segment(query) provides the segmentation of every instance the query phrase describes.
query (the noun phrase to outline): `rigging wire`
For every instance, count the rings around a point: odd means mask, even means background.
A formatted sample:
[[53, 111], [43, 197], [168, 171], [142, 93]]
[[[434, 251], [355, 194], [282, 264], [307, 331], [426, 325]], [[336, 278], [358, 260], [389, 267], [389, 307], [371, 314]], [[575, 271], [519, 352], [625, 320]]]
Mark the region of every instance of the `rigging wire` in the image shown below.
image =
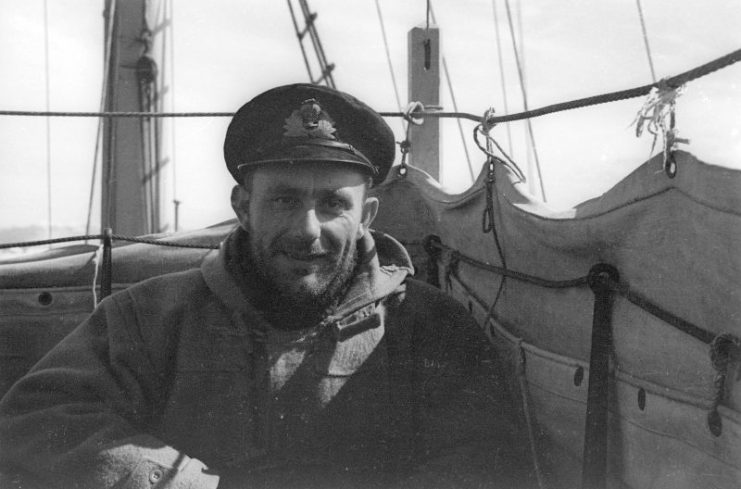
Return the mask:
[[[563, 111], [630, 99], [647, 95], [656, 88], [656, 84], [651, 83], [645, 85], [553, 104], [522, 112], [488, 117], [487, 124], [496, 124], [538, 117]], [[85, 117], [116, 117], [131, 118], [142, 117], [165, 118], [184, 117], [188, 118], [211, 117], [233, 117], [235, 112], [168, 112], [158, 113], [123, 111], [90, 112], [78, 111], [34, 111], [0, 110], [0, 116]], [[677, 88], [687, 83], [741, 61], [741, 48], [680, 74], [664, 79], [664, 83], [668, 87]], [[481, 115], [463, 112], [433, 111], [415, 111], [415, 117], [461, 118], [481, 123]], [[386, 117], [403, 117], [407, 114], [400, 112], [379, 112], [379, 115]]]
[[[391, 58], [390, 54], [389, 45], [385, 28], [385, 25], [380, 5], [380, 0], [375, 0], [375, 4], [380, 26], [388, 65], [394, 91], [396, 101], [399, 112], [402, 112], [402, 106], [399, 92]], [[403, 132], [407, 129], [404, 128], [403, 119], [401, 119], [402, 130]]]
[[[48, 237], [51, 238], [52, 234], [52, 190], [51, 181], [52, 177], [51, 172], [51, 123], [50, 118], [46, 117], [46, 159], [47, 193], [47, 225]], [[48, 8], [48, 0], [44, 0], [43, 5], [44, 33], [44, 56], [45, 78], [45, 109], [50, 112], [50, 73], [49, 60], [50, 56], [49, 49], [49, 31]]]
[[[524, 107], [525, 111], [529, 110], [523, 70], [521, 64], [520, 57], [515, 36], [509, 0], [505, 0], [505, 4], [509, 28], [519, 77]], [[530, 119], [527, 122], [528, 133], [533, 151], [540, 188], [542, 198], [545, 203], [547, 201], [537, 149]]]
[[312, 80], [312, 83], [318, 84], [323, 81], [331, 88], [336, 88], [332, 73], [334, 69], [335, 65], [327, 62], [326, 56], [315, 25], [317, 14], [311, 12], [308, 4], [308, 0], [298, 0], [299, 5], [306, 21], [306, 27], [308, 32], [321, 70], [320, 77], [316, 80]]
[[647, 56], [653, 82], [656, 84], [657, 80], [648, 38], [647, 31], [642, 8], [640, 0], [636, 0], [637, 7], [642, 31], [643, 38]]
[[[111, 227], [116, 225], [114, 210], [114, 193], [117, 176], [116, 172], [117, 168], [116, 160], [117, 156], [114, 150], [115, 145], [118, 134], [117, 133], [118, 126], [112, 119], [108, 119], [105, 123], [108, 129], [104, 133], [104, 137], [108, 143], [102, 164], [103, 176], [101, 187], [101, 193], [105, 192], [103, 201], [106, 207], [101, 206], [101, 223], [102, 227]], [[109, 81], [118, 79], [119, 72], [120, 50], [120, 43], [112, 44], [109, 60], [110, 70], [109, 77]], [[118, 106], [118, 94], [114, 94], [116, 98], [110, 99], [112, 91], [110, 89], [106, 101], [107, 107], [113, 108]], [[118, 35], [118, 25], [115, 14], [114, 19], [111, 23], [112, 31], [108, 34], [113, 37]], [[145, 114], [149, 112], [142, 112]]]
[[[110, 8], [108, 20], [108, 25], [106, 29], [107, 38], [105, 42], [103, 78], [101, 87], [100, 108], [101, 112], [105, 109], [107, 102], [107, 96], [108, 92], [107, 88], [110, 75], [110, 59], [112, 47], [112, 40], [113, 20], [115, 15], [117, 0], [110, 1]], [[95, 185], [97, 176], [97, 172], [100, 156], [100, 145], [102, 137], [103, 118], [99, 118], [96, 133], [96, 138], [93, 161], [86, 224], [86, 234], [90, 234]]]
[[[173, 225], [174, 231], [179, 231], [179, 206], [181, 202], [178, 197], [177, 162], [176, 149], [177, 151], [176, 132], [176, 120], [170, 121], [171, 145], [170, 149], [171, 153], [172, 191], [172, 196], [174, 208], [174, 220]], [[169, 87], [170, 91], [171, 109], [175, 111], [176, 102], [175, 93], [175, 61], [174, 0], [169, 0], [167, 4], [166, 15], [169, 15], [169, 32], [170, 38], [169, 49], [170, 83]]]
[[[430, 23], [430, 18], [432, 11], [431, 0], [426, 0], [426, 31], [429, 31]], [[433, 18], [433, 22], [436, 23], [434, 20]]]
[[[498, 15], [496, 5], [496, 0], [492, 0], [492, 8], [494, 19], [495, 33], [499, 68], [500, 74], [500, 83], [502, 91], [503, 103], [505, 113], [509, 113], [507, 89], [506, 87], [505, 72], [503, 64], [503, 59]], [[511, 155], [513, 146], [512, 144], [511, 125], [506, 125], [506, 129], [508, 146], [508, 151]]]
[[[475, 181], [475, 175], [471, 161], [465, 134], [460, 119], [456, 119], [459, 132], [462, 142], [467, 162], [470, 177], [472, 182]], [[446, 58], [445, 56], [441, 56], [444, 73], [453, 106], [455, 111], [458, 112], [458, 108], [451, 78], [448, 67]], [[429, 18], [431, 16], [433, 24], [437, 24], [437, 22], [432, 5], [430, 0], [427, 0]]]
[[296, 32], [300, 48], [309, 77], [310, 82], [314, 79], [312, 72], [308, 56], [301, 36], [300, 35], [300, 29], [298, 23], [296, 19], [295, 12], [292, 4], [292, 0], [287, 0], [287, 2], [291, 16], [295, 31]]
[[[527, 73], [526, 54], [524, 36], [524, 31], [522, 19], [522, 2], [517, 2], [515, 15], [517, 26], [519, 53], [522, 69], [522, 81], [521, 86], [523, 90], [527, 90]], [[538, 176], [540, 181], [540, 174], [537, 167], [533, 168], [535, 140], [529, 136], [531, 129], [532, 128], [528, 127], [528, 132], [524, 134], [524, 142], [527, 173], [532, 175], [534, 171], [538, 171]], [[536, 194], [537, 191], [535, 178], [528, 180], [528, 188], [532, 194]]]

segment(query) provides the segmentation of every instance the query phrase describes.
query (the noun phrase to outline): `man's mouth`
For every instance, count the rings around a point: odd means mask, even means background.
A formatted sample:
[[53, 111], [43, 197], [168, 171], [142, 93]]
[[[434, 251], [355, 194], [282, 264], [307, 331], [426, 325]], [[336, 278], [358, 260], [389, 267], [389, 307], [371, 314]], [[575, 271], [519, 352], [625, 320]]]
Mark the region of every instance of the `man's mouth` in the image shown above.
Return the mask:
[[326, 252], [320, 253], [304, 253], [285, 250], [281, 252], [289, 258], [293, 260], [305, 262], [311, 262], [326, 259], [330, 254]]

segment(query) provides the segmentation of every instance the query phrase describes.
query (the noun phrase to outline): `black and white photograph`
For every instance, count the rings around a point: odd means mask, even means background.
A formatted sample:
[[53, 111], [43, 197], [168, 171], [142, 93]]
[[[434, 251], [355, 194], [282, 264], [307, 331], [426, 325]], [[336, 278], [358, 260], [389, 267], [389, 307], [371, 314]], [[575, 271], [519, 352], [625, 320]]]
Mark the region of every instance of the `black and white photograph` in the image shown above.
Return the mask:
[[741, 23], [741, 3], [730, 0], [96, 0], [0, 0], [0, 489], [738, 489], [741, 485]]

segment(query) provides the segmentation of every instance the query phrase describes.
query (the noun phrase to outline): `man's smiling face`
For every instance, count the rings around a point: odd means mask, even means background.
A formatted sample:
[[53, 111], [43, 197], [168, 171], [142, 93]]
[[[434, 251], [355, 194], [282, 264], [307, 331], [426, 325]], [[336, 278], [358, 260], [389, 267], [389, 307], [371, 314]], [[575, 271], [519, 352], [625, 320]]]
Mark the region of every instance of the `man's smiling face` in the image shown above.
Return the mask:
[[332, 163], [275, 163], [255, 167], [245, 185], [236, 187], [232, 197], [232, 204], [243, 228], [248, 231], [252, 258], [257, 274], [280, 294], [295, 303], [330, 302], [352, 275], [355, 266], [356, 242], [366, 233], [376, 213], [378, 205], [377, 199], [367, 197], [368, 178], [352, 166]]

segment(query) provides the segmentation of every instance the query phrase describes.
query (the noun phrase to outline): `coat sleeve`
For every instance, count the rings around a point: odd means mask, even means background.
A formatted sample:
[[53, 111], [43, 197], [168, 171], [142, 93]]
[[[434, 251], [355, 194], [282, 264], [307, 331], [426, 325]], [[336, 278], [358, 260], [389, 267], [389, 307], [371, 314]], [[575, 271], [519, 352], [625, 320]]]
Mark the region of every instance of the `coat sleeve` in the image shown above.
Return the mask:
[[54, 348], [25, 376], [14, 385], [0, 403], [0, 468], [26, 481], [20, 487], [105, 488], [173, 488], [212, 489], [218, 485], [218, 477], [210, 474], [203, 464], [148, 434], [146, 428], [165, 394], [146, 354], [132, 307], [122, 307], [113, 296], [103, 301], [90, 317]]
[[409, 298], [414, 306], [412, 342], [415, 368], [412, 389], [415, 393], [414, 405], [414, 467], [401, 486], [408, 488], [528, 488], [536, 486], [527, 434], [518, 415], [517, 405], [504, 379], [501, 361], [481, 328], [461, 304], [435, 289], [419, 284], [424, 290], [414, 295], [414, 284], [409, 289]]

